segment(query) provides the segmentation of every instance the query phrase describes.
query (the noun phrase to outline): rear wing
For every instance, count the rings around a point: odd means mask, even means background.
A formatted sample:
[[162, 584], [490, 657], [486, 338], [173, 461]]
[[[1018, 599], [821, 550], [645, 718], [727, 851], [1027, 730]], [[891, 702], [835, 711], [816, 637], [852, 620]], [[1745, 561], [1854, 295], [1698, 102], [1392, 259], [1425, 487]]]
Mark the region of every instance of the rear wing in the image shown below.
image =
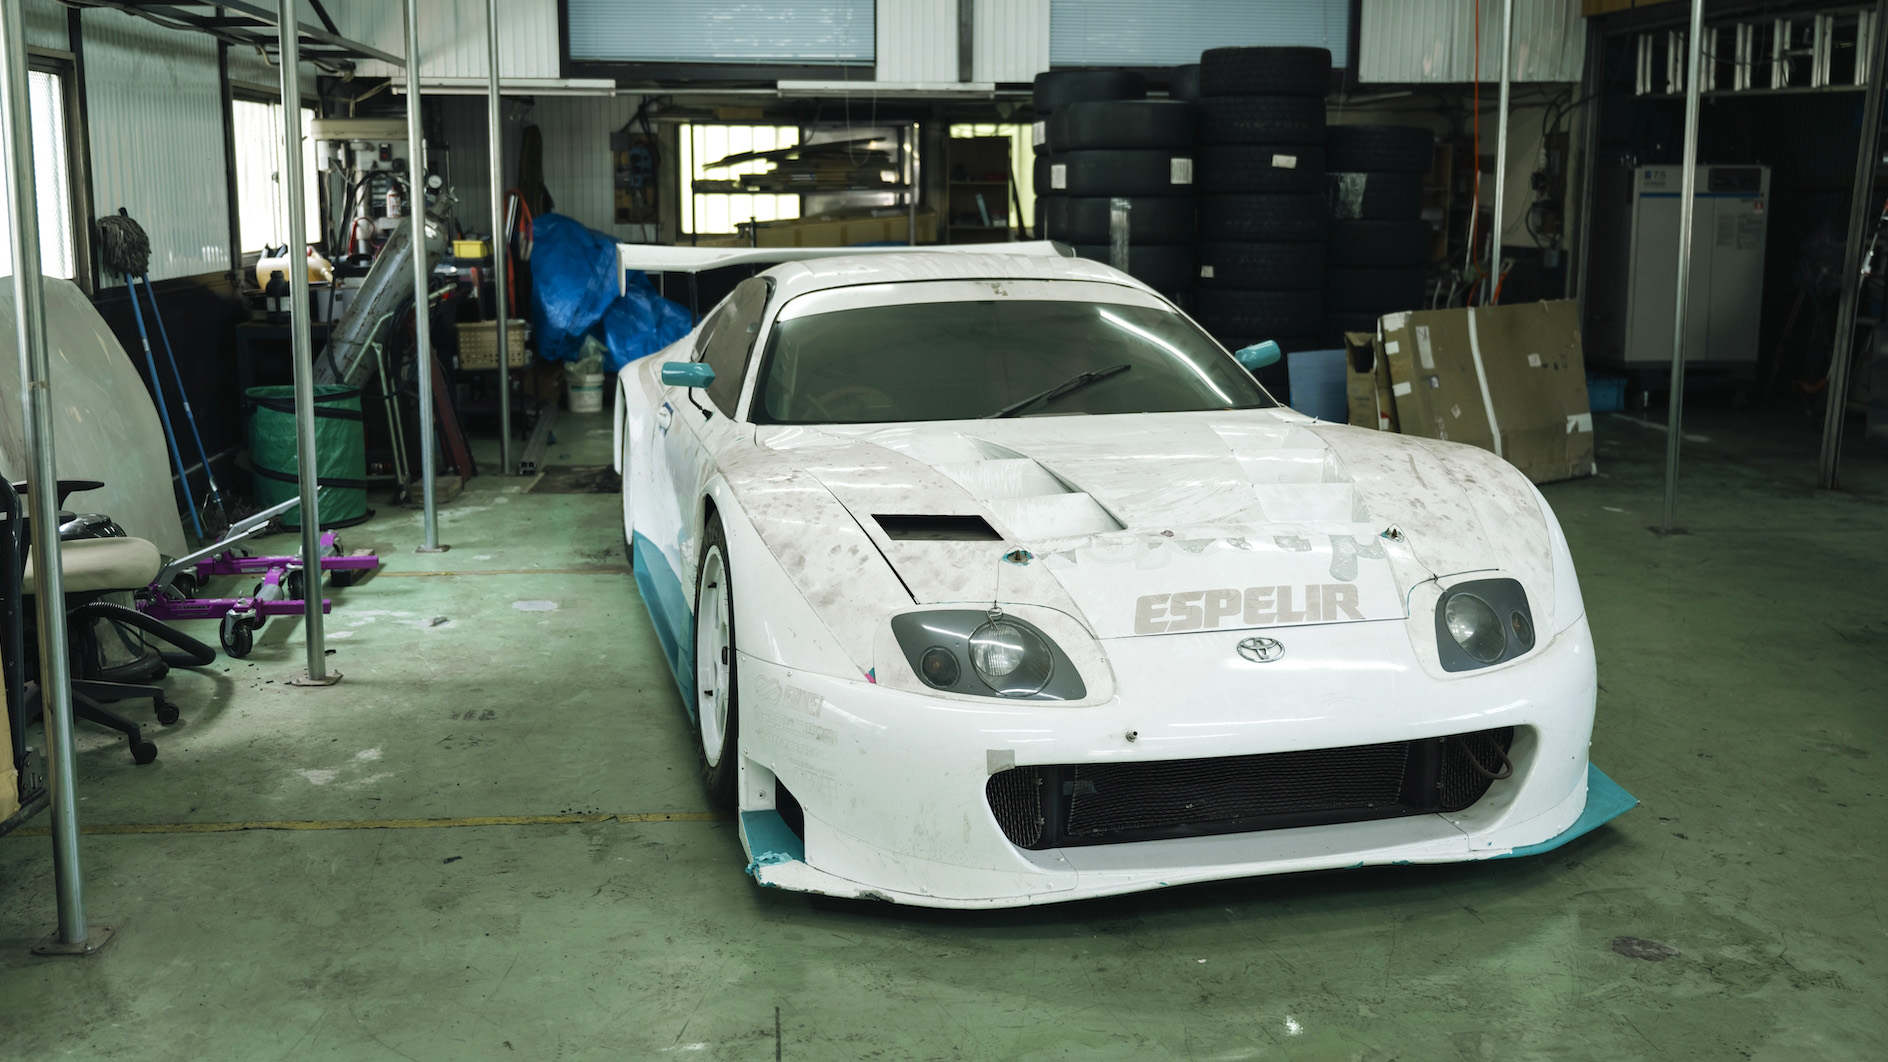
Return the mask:
[[1047, 240], [1004, 243], [912, 246], [871, 245], [834, 247], [721, 248], [619, 243], [619, 291], [626, 291], [626, 271], [694, 273], [735, 265], [772, 265], [788, 262], [844, 256], [923, 253], [969, 253], [1075, 257], [1066, 245]]

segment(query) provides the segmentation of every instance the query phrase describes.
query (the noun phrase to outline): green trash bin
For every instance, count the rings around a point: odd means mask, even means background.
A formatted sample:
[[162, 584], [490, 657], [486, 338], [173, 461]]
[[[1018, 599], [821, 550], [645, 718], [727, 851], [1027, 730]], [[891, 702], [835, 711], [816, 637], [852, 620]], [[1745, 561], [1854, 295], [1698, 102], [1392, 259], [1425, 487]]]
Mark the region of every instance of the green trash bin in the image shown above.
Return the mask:
[[[323, 530], [359, 524], [372, 515], [366, 504], [366, 473], [364, 423], [360, 389], [332, 384], [315, 386], [314, 401], [319, 524]], [[256, 502], [262, 509], [299, 496], [294, 388], [290, 386], [251, 387], [245, 394], [249, 446]], [[301, 507], [296, 505], [280, 517], [286, 527], [300, 527]]]

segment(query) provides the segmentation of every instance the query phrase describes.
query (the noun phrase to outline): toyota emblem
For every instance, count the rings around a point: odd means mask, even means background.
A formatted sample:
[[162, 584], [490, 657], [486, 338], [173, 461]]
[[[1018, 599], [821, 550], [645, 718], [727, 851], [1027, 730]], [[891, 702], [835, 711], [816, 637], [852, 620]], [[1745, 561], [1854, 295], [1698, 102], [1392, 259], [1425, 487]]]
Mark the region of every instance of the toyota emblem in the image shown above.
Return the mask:
[[1277, 660], [1284, 654], [1284, 646], [1277, 640], [1266, 637], [1255, 637], [1241, 640], [1236, 647], [1239, 655], [1252, 662], [1267, 663]]

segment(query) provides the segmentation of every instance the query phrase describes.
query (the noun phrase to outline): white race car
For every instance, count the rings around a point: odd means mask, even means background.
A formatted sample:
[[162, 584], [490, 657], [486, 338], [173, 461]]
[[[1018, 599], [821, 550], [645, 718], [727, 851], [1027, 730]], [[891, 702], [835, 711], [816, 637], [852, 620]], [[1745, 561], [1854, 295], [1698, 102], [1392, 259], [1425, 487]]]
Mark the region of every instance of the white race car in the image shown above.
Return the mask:
[[[1546, 500], [1515, 468], [1481, 449], [1316, 421], [1277, 404], [1247, 370], [1277, 356], [1255, 347], [1231, 356], [1165, 299], [1126, 275], [1043, 244], [1015, 244], [998, 253], [803, 253], [739, 283], [688, 338], [621, 371], [616, 441], [635, 576], [697, 732], [702, 773], [713, 799], [736, 809], [750, 874], [765, 886], [938, 907], [1011, 907], [1260, 874], [1377, 864], [1467, 861], [1554, 848], [1632, 805], [1631, 798], [1587, 762], [1597, 689], [1593, 649], [1570, 552]], [[624, 265], [672, 271], [796, 255], [625, 247]]]

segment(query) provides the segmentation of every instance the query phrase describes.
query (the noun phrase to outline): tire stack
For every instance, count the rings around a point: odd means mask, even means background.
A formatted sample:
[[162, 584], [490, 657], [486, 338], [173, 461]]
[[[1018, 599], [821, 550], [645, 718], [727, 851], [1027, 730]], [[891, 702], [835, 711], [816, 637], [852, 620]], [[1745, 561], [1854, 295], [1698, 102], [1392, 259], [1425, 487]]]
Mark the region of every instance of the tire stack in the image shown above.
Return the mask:
[[1050, 175], [1048, 127], [1055, 111], [1078, 102], [1087, 102], [1144, 99], [1146, 92], [1145, 78], [1141, 74], [1122, 71], [1070, 71], [1038, 73], [1033, 82], [1033, 106], [1035, 117], [1032, 129], [1033, 161], [1033, 185], [1037, 196], [1035, 234], [1038, 239], [1053, 238], [1048, 231], [1047, 208], [1050, 202], [1062, 196], [1050, 188]]
[[[1297, 47], [1233, 47], [1207, 50], [1201, 57], [1199, 84], [1199, 129], [1200, 255], [1194, 317], [1220, 342], [1232, 351], [1270, 338], [1288, 353], [1316, 347], [1322, 316], [1327, 205], [1325, 191], [1325, 97], [1332, 65], [1328, 49]], [[1262, 382], [1283, 398], [1288, 377], [1283, 361], [1261, 372]]]
[[1424, 128], [1382, 125], [1338, 125], [1327, 128], [1324, 154], [1330, 171], [1331, 201], [1324, 294], [1325, 319], [1321, 337], [1327, 346], [1341, 346], [1345, 331], [1373, 332], [1381, 315], [1424, 307], [1424, 281], [1431, 248], [1430, 227], [1421, 217], [1424, 175], [1430, 170], [1434, 146], [1432, 133]]
[[1036, 187], [1041, 236], [1070, 244], [1079, 256], [1110, 263], [1110, 228], [1113, 198], [1129, 200], [1129, 273], [1158, 291], [1183, 300], [1195, 274], [1194, 107], [1185, 101], [1139, 99], [1124, 94], [1144, 95], [1144, 81], [1139, 74], [1097, 72], [1040, 74], [1035, 84], [1038, 114], [1047, 106], [1046, 153], [1036, 156]]

